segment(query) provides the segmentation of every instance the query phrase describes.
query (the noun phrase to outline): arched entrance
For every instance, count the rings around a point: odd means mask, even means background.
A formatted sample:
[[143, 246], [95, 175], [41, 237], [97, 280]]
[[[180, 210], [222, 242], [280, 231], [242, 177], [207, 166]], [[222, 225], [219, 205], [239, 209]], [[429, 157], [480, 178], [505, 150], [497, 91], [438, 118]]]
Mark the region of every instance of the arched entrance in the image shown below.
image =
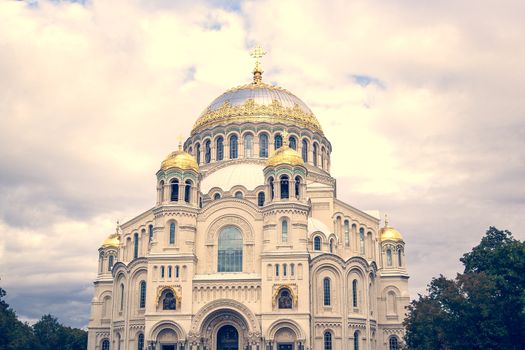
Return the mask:
[[239, 335], [237, 329], [231, 325], [223, 325], [219, 330], [217, 334], [217, 350], [239, 350]]

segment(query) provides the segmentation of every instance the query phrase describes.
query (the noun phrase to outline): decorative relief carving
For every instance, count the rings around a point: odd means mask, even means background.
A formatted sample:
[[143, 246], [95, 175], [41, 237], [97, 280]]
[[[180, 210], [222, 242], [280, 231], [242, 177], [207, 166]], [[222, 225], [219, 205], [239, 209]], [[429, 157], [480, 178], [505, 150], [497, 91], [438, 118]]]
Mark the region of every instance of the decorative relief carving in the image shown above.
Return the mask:
[[158, 307], [161, 301], [162, 295], [164, 291], [168, 289], [172, 291], [175, 297], [177, 304], [177, 310], [179, 310], [181, 305], [182, 295], [182, 289], [180, 285], [159, 285], [157, 288], [156, 302], [156, 306]]
[[293, 308], [296, 308], [298, 304], [298, 289], [297, 284], [293, 283], [294, 284], [274, 284], [272, 288], [273, 291], [272, 296], [272, 306], [275, 308], [277, 304], [277, 298], [279, 294], [279, 292], [283, 289], [287, 289], [289, 290], [292, 297], [293, 303]]

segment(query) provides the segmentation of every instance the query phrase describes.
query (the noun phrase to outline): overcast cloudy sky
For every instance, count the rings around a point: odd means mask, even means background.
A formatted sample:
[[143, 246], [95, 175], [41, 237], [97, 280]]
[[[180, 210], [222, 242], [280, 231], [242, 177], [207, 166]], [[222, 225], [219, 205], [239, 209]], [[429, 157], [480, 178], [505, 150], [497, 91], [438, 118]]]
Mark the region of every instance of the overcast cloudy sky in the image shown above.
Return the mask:
[[275, 0], [251, 2], [199, 1], [96, 0], [84, 2], [0, 1], [0, 285], [9, 292], [8, 301], [23, 319], [33, 321], [45, 313], [55, 314], [67, 325], [86, 327], [97, 262], [97, 249], [103, 239], [114, 230], [116, 220], [124, 221], [153, 206], [155, 198], [155, 173], [162, 159], [176, 147], [178, 134], [188, 135], [195, 119], [213, 99], [227, 89], [249, 81], [253, 64], [248, 50], [259, 42], [268, 52], [263, 61], [264, 80], [286, 87], [306, 102], [317, 116], [333, 146], [332, 174], [338, 179], [338, 197], [359, 208], [390, 213], [391, 223], [405, 235], [412, 297], [423, 291], [430, 278], [441, 273], [452, 276], [461, 269], [458, 258], [478, 242], [490, 224], [511, 231], [520, 239], [525, 239], [525, 1], [291, 1]]

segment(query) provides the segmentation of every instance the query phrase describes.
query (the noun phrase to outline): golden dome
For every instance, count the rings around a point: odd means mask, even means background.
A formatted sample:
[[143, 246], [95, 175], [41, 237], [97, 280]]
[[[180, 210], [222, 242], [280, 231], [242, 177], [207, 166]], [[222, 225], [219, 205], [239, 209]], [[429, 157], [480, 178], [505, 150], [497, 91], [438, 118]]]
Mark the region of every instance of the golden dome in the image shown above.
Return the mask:
[[115, 233], [108, 236], [104, 241], [102, 245], [103, 248], [118, 248], [120, 243], [119, 239], [118, 234]]
[[296, 151], [288, 146], [287, 139], [287, 134], [285, 131], [284, 136], [283, 146], [278, 149], [271, 155], [267, 161], [267, 166], [276, 166], [282, 164], [286, 164], [294, 166], [304, 166], [304, 162], [301, 155]]
[[197, 172], [199, 171], [199, 167], [197, 162], [195, 158], [190, 154], [182, 150], [181, 144], [179, 145], [179, 149], [169, 154], [167, 158], [161, 163], [161, 170], [166, 170], [172, 168], [179, 168], [183, 170], [193, 170]]
[[379, 230], [380, 238], [381, 241], [391, 240], [394, 241], [403, 241], [403, 238], [400, 232], [395, 229], [395, 228], [388, 226], [388, 220], [385, 214], [385, 226]]

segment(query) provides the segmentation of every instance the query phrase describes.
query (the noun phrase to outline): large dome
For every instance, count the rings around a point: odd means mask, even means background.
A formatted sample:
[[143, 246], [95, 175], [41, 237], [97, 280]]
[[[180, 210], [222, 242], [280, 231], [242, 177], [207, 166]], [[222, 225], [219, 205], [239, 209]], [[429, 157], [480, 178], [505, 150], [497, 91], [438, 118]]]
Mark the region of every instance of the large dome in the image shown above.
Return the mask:
[[281, 123], [293, 126], [304, 127], [322, 134], [322, 129], [318, 121], [312, 112], [305, 103], [292, 93], [280, 87], [254, 81], [253, 83], [237, 87], [229, 90], [218, 97], [207, 107], [194, 124], [192, 134], [214, 126], [234, 123], [249, 122], [260, 122]]

